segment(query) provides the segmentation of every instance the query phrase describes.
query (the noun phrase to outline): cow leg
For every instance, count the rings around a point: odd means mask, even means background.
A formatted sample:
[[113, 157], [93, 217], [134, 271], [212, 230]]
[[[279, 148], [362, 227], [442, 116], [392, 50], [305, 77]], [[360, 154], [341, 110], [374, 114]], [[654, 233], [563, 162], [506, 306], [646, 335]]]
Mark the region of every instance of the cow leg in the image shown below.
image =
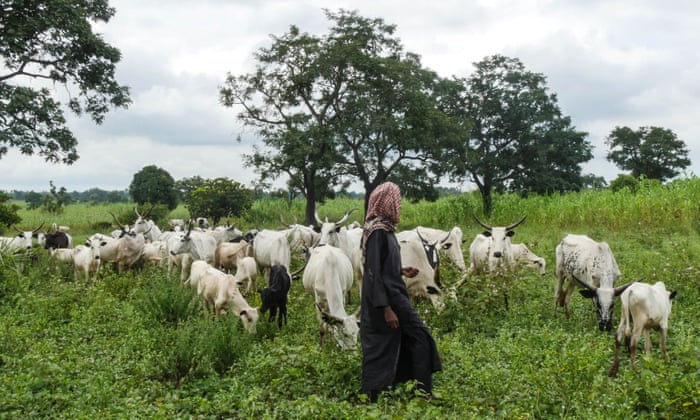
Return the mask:
[[667, 329], [665, 328], [661, 328], [660, 331], [660, 348], [663, 356], [666, 361], [668, 361], [667, 351], [666, 347], [667, 335]]
[[636, 350], [641, 334], [641, 328], [636, 324], [635, 324], [633, 333], [631, 339], [629, 348], [630, 350], [630, 356], [632, 363], [633, 370], [637, 370], [636, 357]]
[[619, 359], [619, 349], [622, 338], [621, 336], [623, 333], [619, 328], [615, 336], [614, 349], [614, 358], [613, 363], [608, 373], [608, 377], [614, 377], [618, 374], [620, 360]]
[[652, 345], [650, 335], [650, 330], [647, 328], [645, 328], [644, 331], [645, 347], [645, 351], [648, 357], [649, 356], [651, 355], [651, 350]]

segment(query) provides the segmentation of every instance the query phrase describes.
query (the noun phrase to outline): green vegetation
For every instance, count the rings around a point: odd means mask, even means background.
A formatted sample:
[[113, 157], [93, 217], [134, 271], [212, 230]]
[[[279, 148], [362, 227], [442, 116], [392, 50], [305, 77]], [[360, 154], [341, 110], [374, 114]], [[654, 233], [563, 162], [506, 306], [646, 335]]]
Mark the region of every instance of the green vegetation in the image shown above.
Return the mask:
[[[107, 268], [98, 284], [90, 287], [74, 282], [70, 271], [52, 269], [44, 258], [22, 269], [18, 256], [2, 256], [0, 263], [0, 418], [378, 418], [387, 419], [410, 418], [502, 418], [643, 419], [700, 417], [700, 308], [697, 303], [700, 296], [700, 179], [687, 179], [666, 185], [641, 181], [636, 191], [590, 191], [550, 196], [495, 195], [492, 215], [484, 221], [495, 225], [512, 222], [527, 214], [527, 220], [518, 228], [513, 242], [523, 242], [548, 262], [548, 272], [544, 277], [531, 270], [522, 271], [509, 287], [510, 311], [505, 312], [500, 294], [492, 292], [488, 276], [473, 276], [441, 314], [426, 302], [416, 303], [435, 336], [445, 370], [435, 375], [435, 399], [414, 398], [411, 383], [382, 396], [376, 405], [368, 404], [360, 391], [360, 352], [345, 353], [330, 344], [320, 348], [312, 298], [297, 280], [291, 287], [288, 325], [282, 329], [262, 318], [256, 336], [248, 335], [234, 316], [215, 319], [206, 313], [194, 289], [167, 278], [165, 267], [148, 267], [119, 276]], [[664, 281], [669, 289], [678, 291], [670, 321], [668, 362], [662, 361], [655, 332], [652, 358], [640, 355], [638, 373], [624, 358], [617, 379], [606, 376], [613, 358], [613, 334], [599, 332], [591, 303], [574, 294], [570, 321], [560, 312], [553, 317], [554, 249], [565, 233], [583, 233], [610, 244], [623, 274], [623, 280]], [[482, 208], [478, 192], [426, 202], [404, 202], [401, 229], [422, 225], [447, 228], [457, 224], [465, 231], [465, 254], [472, 237], [481, 230], [471, 218]], [[24, 224], [31, 226], [45, 221], [69, 225], [77, 242], [96, 231], [107, 232], [112, 219], [106, 210], [119, 214], [133, 213], [133, 203], [104, 206], [70, 205], [54, 221], [39, 210], [19, 209]], [[238, 223], [242, 231], [252, 227], [278, 228], [280, 214], [287, 220], [304, 217], [305, 202], [259, 199]], [[350, 220], [362, 220], [362, 199], [337, 198], [318, 208], [320, 217], [339, 218], [348, 208], [357, 207]], [[445, 290], [459, 279], [455, 267], [445, 261], [441, 275]], [[179, 206], [169, 217], [186, 217], [186, 210]], [[257, 306], [260, 298], [253, 294], [248, 301]], [[614, 318], [619, 321], [619, 303]]]

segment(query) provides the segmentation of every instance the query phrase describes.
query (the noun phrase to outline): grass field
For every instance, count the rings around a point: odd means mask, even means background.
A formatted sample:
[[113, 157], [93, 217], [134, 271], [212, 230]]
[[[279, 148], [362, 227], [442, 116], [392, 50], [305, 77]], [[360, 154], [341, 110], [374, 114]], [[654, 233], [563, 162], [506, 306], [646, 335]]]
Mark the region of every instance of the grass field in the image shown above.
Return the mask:
[[[207, 314], [194, 290], [167, 278], [165, 267], [146, 267], [119, 276], [107, 268], [95, 286], [73, 281], [71, 269], [50, 267], [44, 256], [20, 270], [19, 259], [4, 255], [0, 261], [0, 418], [263, 418], [268, 419], [329, 418], [455, 418], [687, 419], [700, 417], [700, 279], [700, 180], [690, 178], [667, 185], [646, 184], [635, 194], [627, 192], [589, 191], [561, 196], [521, 198], [513, 195], [496, 195], [490, 225], [507, 224], [527, 215], [512, 241], [523, 242], [548, 262], [545, 277], [527, 269], [508, 280], [510, 309], [505, 311], [501, 293], [493, 293], [489, 276], [473, 276], [440, 313], [425, 301], [415, 303], [436, 339], [445, 369], [435, 375], [435, 399], [416, 398], [411, 383], [382, 396], [377, 404], [368, 404], [360, 391], [361, 352], [344, 352], [330, 343], [320, 348], [312, 296], [296, 281], [291, 288], [288, 325], [281, 329], [261, 318], [256, 336], [247, 335], [237, 318], [214, 319]], [[664, 281], [668, 289], [678, 291], [670, 321], [668, 363], [661, 358], [657, 335], [652, 332], [653, 354], [648, 358], [639, 350], [639, 371], [633, 371], [625, 352], [617, 379], [606, 376], [613, 357], [613, 332], [599, 332], [592, 304], [575, 293], [569, 321], [560, 312], [554, 316], [554, 248], [567, 233], [580, 233], [610, 244], [626, 282], [643, 278], [647, 282]], [[404, 203], [401, 230], [421, 225], [448, 229], [457, 224], [463, 230], [465, 255], [472, 237], [482, 230], [471, 218], [480, 211], [480, 201], [473, 193], [428, 202]], [[38, 211], [21, 211], [23, 229], [53, 222], [69, 225], [77, 242], [98, 231], [108, 232], [111, 221], [107, 209], [126, 218], [133, 205], [93, 206], [77, 204], [53, 218]], [[243, 230], [254, 227], [278, 228], [280, 214], [287, 220], [302, 219], [304, 202], [257, 201], [247, 216], [235, 222]], [[363, 208], [360, 201], [340, 199], [322, 204], [318, 214], [339, 218], [348, 208]], [[461, 277], [454, 266], [444, 261], [441, 277], [445, 290]], [[178, 207], [170, 217], [187, 217], [186, 210]], [[248, 302], [258, 306], [260, 297], [251, 294]], [[618, 301], [614, 316], [616, 328], [620, 316]], [[349, 219], [362, 221], [361, 209]], [[296, 257], [292, 268], [301, 266]]]

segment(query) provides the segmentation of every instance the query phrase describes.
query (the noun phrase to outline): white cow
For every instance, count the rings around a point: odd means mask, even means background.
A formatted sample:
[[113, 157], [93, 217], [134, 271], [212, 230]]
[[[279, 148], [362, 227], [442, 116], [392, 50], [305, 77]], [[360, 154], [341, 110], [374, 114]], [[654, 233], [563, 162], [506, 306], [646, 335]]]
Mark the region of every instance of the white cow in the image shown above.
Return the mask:
[[32, 248], [33, 244], [33, 238], [37, 236], [37, 231], [43, 226], [43, 222], [39, 227], [33, 230], [26, 231], [22, 231], [13, 226], [13, 229], [18, 232], [18, 235], [14, 237], [0, 237], [0, 248], [4, 248], [10, 250], [28, 250]]
[[[615, 353], [613, 365], [609, 372], [609, 376], [616, 376], [619, 366], [619, 347], [624, 337], [629, 350], [633, 368], [636, 370], [636, 348], [642, 332], [644, 333], [646, 355], [651, 355], [651, 349], [650, 328], [660, 330], [660, 348], [664, 359], [668, 359], [666, 346], [668, 327], [668, 320], [671, 312], [673, 300], [677, 291], [669, 292], [663, 282], [657, 282], [653, 285], [634, 281], [621, 295], [621, 320], [615, 338]], [[634, 332], [631, 331], [631, 324], [634, 324]]]
[[403, 276], [410, 298], [428, 298], [436, 309], [441, 310], [445, 307], [440, 286], [439, 269], [438, 240], [430, 241], [422, 236], [422, 229], [398, 232], [396, 236], [400, 244], [401, 262], [402, 267], [413, 267], [418, 269], [418, 274], [412, 278]]
[[168, 241], [168, 250], [170, 255], [175, 256], [182, 254], [189, 254], [192, 260], [203, 260], [213, 264], [214, 255], [217, 245], [216, 240], [213, 236], [197, 231], [192, 230], [193, 226], [191, 223], [187, 232], [182, 234], [182, 232], [170, 237]]
[[517, 244], [511, 244], [511, 249], [515, 260], [516, 266], [521, 267], [519, 266], [534, 268], [538, 270], [542, 276], [546, 273], [546, 260], [534, 254], [525, 244], [519, 243]]
[[147, 243], [159, 240], [162, 233], [160, 229], [153, 220], [149, 219], [150, 214], [154, 206], [150, 206], [152, 207], [143, 215], [138, 212], [137, 208], [134, 208], [137, 218], [132, 227], [133, 233], [142, 233]]
[[[556, 273], [557, 283], [555, 293], [555, 302], [554, 311], [555, 315], [559, 306], [565, 307], [566, 317], [570, 318], [570, 299], [576, 284], [583, 288], [580, 292], [582, 296], [592, 299], [596, 308], [600, 331], [610, 331], [612, 327], [612, 320], [615, 297], [620, 295], [631, 283], [614, 288], [615, 283], [619, 280], [621, 273], [609, 245], [605, 242], [597, 242], [586, 236], [569, 234], [556, 246]], [[564, 289], [564, 282], [568, 280], [568, 286]]]
[[256, 233], [252, 239], [253, 249], [253, 255], [258, 265], [258, 268], [263, 271], [266, 282], [269, 282], [269, 271], [272, 266], [278, 264], [284, 266], [288, 272], [291, 264], [291, 251], [285, 232], [263, 229]]
[[318, 230], [320, 237], [318, 241], [318, 245], [331, 245], [340, 249], [350, 259], [352, 258], [353, 250], [355, 245], [359, 248], [359, 241], [356, 245], [352, 240], [348, 238], [348, 229], [343, 227], [343, 223], [347, 220], [349, 216], [355, 209], [352, 209], [347, 211], [341, 219], [335, 222], [322, 221], [315, 210], [315, 219], [319, 226]]
[[232, 272], [235, 267], [237, 267], [237, 261], [241, 258], [248, 256], [253, 256], [253, 250], [251, 245], [245, 240], [242, 240], [238, 242], [223, 242], [218, 244], [214, 255], [213, 266], [216, 268], [228, 273]]
[[78, 281], [82, 274], [84, 275], [86, 283], [90, 284], [90, 280], [96, 281], [98, 276], [101, 263], [101, 247], [108, 243], [105, 241], [91, 241], [89, 238], [84, 245], [77, 246], [73, 251], [72, 260], [73, 258], [74, 274], [75, 281]]
[[250, 256], [245, 256], [237, 260], [236, 265], [236, 272], [234, 276], [236, 280], [236, 284], [246, 297], [252, 288], [255, 290], [256, 286], [256, 280], [258, 271], [256, 262], [254, 258]]
[[353, 349], [357, 347], [357, 339], [359, 328], [357, 315], [359, 310], [351, 315], [347, 314], [344, 305], [344, 296], [352, 285], [353, 275], [353, 269], [349, 258], [338, 248], [326, 245], [322, 245], [309, 250], [310, 255], [304, 271], [302, 280], [304, 288], [314, 296], [320, 322], [320, 343], [323, 345], [325, 335], [329, 328], [341, 349]]
[[154, 265], [159, 265], [165, 262], [168, 258], [168, 254], [167, 243], [161, 240], [157, 240], [145, 243], [143, 251], [143, 259], [148, 262]]
[[454, 226], [450, 231], [446, 231], [427, 227], [420, 226], [415, 229], [420, 230], [421, 236], [426, 240], [430, 242], [436, 242], [439, 249], [444, 250], [448, 258], [463, 272], [467, 270], [464, 259], [464, 255], [461, 245], [463, 241], [463, 232], [458, 226]]
[[113, 213], [109, 212], [112, 216], [117, 224], [121, 229], [121, 235], [117, 240], [117, 252], [116, 261], [119, 274], [123, 273], [124, 270], [133, 267], [141, 258], [145, 243], [144, 233], [136, 233], [128, 229], [128, 227], [121, 224], [117, 218]]
[[495, 274], [507, 274], [512, 273], [515, 267], [515, 261], [512, 249], [511, 238], [515, 233], [514, 229], [524, 221], [526, 216], [514, 223], [503, 227], [494, 227], [486, 224], [474, 216], [477, 223], [486, 229], [483, 233], [477, 234], [470, 246], [470, 268], [466, 271], [470, 274], [481, 271], [488, 267], [488, 273]]
[[218, 316], [228, 309], [229, 309], [240, 318], [245, 329], [253, 335], [256, 331], [256, 325], [259, 318], [258, 308], [251, 307], [241, 294], [237, 286], [237, 280], [233, 275], [224, 273], [212, 267], [206, 261], [198, 260], [192, 263], [191, 274], [192, 272], [191, 282], [196, 282], [197, 291], [203, 298], [207, 306], [214, 311], [214, 315]]

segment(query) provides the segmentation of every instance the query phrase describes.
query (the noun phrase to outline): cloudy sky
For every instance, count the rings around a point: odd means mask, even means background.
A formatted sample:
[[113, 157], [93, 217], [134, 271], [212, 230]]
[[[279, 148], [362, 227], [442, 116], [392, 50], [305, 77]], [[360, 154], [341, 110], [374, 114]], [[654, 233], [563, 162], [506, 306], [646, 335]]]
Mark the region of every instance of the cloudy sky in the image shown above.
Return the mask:
[[[70, 166], [50, 164], [12, 152], [0, 161], [0, 190], [49, 190], [49, 181], [72, 192], [96, 187], [107, 190], [126, 190], [136, 172], [151, 164], [167, 170], [176, 180], [197, 175], [207, 178], [227, 177], [249, 186], [256, 176], [241, 165], [241, 155], [250, 151], [255, 138], [236, 124], [236, 111], [218, 104], [218, 90], [228, 73], [241, 74], [253, 71], [253, 52], [271, 43], [270, 35], [281, 35], [295, 24], [304, 32], [324, 34], [330, 27], [322, 8], [356, 10], [360, 15], [394, 24], [405, 49], [421, 56], [423, 64], [444, 77], [470, 75], [474, 63], [496, 53], [520, 59], [528, 70], [544, 74], [550, 91], [557, 94], [560, 107], [578, 129], [588, 132], [595, 158], [584, 166], [584, 171], [613, 180], [621, 171], [605, 160], [605, 138], [615, 126], [659, 126], [673, 130], [688, 146], [692, 163], [688, 174], [700, 174], [700, 2], [693, 0], [616, 0], [548, 0], [417, 1], [411, 0], [318, 0], [111, 0], [117, 15], [108, 23], [97, 26], [97, 31], [124, 54], [116, 75], [119, 82], [130, 87], [133, 103], [128, 109], [109, 112], [103, 125], [95, 125], [91, 120], [70, 118], [70, 125], [79, 140], [80, 161]], [[242, 133], [244, 141], [235, 140]]]

